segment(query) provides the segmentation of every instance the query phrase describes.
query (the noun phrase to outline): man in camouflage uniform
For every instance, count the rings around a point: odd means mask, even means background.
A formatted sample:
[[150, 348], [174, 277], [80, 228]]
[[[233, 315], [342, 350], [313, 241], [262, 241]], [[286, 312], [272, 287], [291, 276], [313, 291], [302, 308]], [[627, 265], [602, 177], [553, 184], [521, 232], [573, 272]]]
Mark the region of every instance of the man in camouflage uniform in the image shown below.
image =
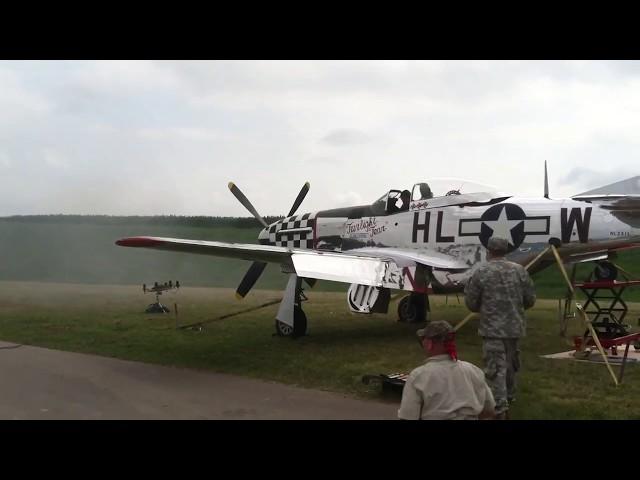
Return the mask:
[[485, 381], [484, 374], [481, 369], [468, 362], [457, 360], [453, 328], [447, 321], [433, 321], [423, 329], [417, 331], [418, 338], [428, 358], [425, 364], [413, 370], [410, 374], [405, 384], [400, 408], [397, 416], [404, 420], [459, 420], [486, 418], [493, 418], [495, 402], [491, 390]]
[[485, 365], [485, 375], [496, 402], [496, 413], [499, 418], [506, 418], [509, 405], [515, 400], [516, 384], [516, 373], [520, 367], [518, 343], [520, 337], [526, 336], [526, 323], [523, 311], [533, 306], [536, 299], [533, 282], [523, 266], [506, 260], [504, 256], [508, 251], [508, 241], [501, 238], [491, 237], [487, 245], [487, 262], [476, 270], [465, 287], [465, 303], [472, 312], [480, 312], [480, 321], [478, 333], [483, 339], [483, 358]]

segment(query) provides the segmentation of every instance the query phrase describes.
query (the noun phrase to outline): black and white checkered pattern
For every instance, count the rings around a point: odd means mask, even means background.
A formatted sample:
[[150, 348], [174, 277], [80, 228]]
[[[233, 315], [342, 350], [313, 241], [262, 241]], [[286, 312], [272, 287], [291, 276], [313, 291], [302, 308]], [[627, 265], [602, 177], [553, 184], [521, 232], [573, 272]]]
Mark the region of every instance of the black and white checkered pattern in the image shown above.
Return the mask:
[[317, 212], [312, 213], [307, 213], [286, 218], [273, 225], [269, 228], [269, 244], [278, 246], [311, 249], [313, 248], [313, 230], [306, 233], [289, 233], [279, 234], [280, 230], [285, 230], [297, 228], [303, 228], [308, 227], [315, 228], [315, 217]]

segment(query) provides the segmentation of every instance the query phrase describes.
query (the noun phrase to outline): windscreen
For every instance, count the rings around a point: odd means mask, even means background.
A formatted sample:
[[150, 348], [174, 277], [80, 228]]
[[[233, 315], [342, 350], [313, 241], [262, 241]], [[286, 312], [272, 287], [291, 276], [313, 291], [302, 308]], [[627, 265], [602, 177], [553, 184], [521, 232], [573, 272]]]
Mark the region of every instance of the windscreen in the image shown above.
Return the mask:
[[438, 178], [429, 179], [418, 182], [414, 185], [412, 193], [412, 201], [418, 201], [427, 198], [434, 198], [453, 195], [457, 195], [482, 192], [498, 196], [500, 193], [495, 186], [484, 184], [469, 180], [451, 177], [436, 177]]

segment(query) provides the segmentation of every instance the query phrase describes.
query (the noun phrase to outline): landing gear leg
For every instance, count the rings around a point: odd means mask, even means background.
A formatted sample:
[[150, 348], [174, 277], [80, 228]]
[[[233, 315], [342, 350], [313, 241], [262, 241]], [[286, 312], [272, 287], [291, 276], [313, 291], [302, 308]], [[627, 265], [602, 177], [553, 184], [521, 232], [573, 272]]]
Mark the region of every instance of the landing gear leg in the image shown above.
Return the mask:
[[[302, 279], [298, 278], [297, 276], [293, 275], [289, 282], [278, 314], [278, 318], [287, 318], [292, 320], [293, 326], [276, 318], [275, 323], [276, 334], [279, 336], [287, 336], [293, 338], [297, 338], [306, 335], [307, 331], [307, 319], [302, 307], [302, 301], [307, 300], [302, 288]], [[292, 311], [287, 308], [289, 303], [292, 303]]]
[[430, 308], [428, 296], [426, 294], [416, 293], [412, 293], [409, 295], [404, 297], [399, 304], [398, 309], [398, 321], [410, 323], [425, 323], [430, 321]]

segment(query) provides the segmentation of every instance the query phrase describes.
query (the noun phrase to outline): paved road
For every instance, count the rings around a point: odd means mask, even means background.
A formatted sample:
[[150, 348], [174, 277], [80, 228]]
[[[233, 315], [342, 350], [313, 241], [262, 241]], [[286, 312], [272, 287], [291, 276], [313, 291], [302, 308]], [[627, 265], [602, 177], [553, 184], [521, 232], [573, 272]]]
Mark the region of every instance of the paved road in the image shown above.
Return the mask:
[[398, 404], [356, 400], [338, 394], [316, 391], [234, 376], [140, 363], [96, 356], [0, 342], [0, 419], [395, 419]]

